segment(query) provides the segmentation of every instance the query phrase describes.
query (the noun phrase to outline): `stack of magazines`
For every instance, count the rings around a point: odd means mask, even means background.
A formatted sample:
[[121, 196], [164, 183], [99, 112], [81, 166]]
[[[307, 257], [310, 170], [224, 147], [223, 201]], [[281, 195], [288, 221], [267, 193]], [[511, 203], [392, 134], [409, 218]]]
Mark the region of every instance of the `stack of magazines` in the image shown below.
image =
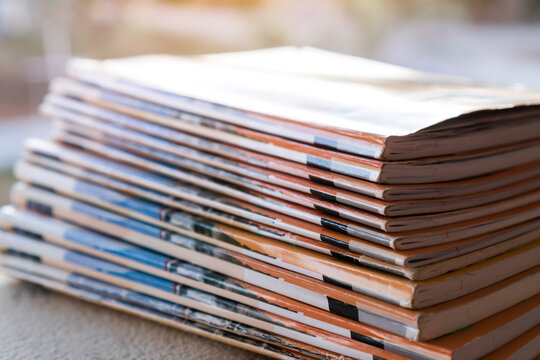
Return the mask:
[[29, 140], [15, 169], [19, 182], [12, 187], [12, 205], [2, 208], [0, 240], [2, 272], [60, 292], [274, 357], [286, 359], [420, 359], [534, 358], [540, 351], [540, 93], [517, 87], [486, 86], [310, 48], [285, 48], [191, 57], [147, 56], [103, 61], [76, 59], [69, 63], [66, 77], [53, 81], [40, 110], [55, 122], [50, 140]]

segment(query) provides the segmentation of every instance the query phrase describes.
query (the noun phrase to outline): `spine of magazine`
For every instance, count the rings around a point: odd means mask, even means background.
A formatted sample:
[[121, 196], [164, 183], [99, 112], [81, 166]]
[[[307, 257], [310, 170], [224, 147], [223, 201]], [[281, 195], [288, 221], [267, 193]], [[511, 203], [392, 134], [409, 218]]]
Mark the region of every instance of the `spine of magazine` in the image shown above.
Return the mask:
[[[94, 126], [65, 119], [66, 115], [57, 120], [55, 126], [58, 129], [76, 136], [88, 138], [110, 147], [146, 157], [164, 164], [169, 164], [232, 184], [243, 189], [247, 189], [312, 209], [321, 211], [331, 215], [337, 215], [341, 218], [376, 227], [384, 220], [376, 214], [385, 215], [385, 204], [370, 198], [362, 199], [358, 197], [345, 199], [330, 192], [324, 193], [319, 190], [307, 188], [303, 192], [296, 189], [291, 190], [279, 185], [254, 179], [239, 175], [237, 171], [232, 172], [222, 169], [225, 160], [208, 161], [203, 156], [189, 155], [194, 150], [180, 148], [172, 144], [163, 144], [163, 140], [148, 139], [143, 135], [121, 128], [98, 124]], [[296, 188], [300, 187], [296, 183]]]
[[98, 154], [103, 157], [118, 160], [174, 179], [178, 181], [242, 201], [270, 210], [324, 227], [326, 223], [333, 224], [337, 231], [355, 236], [360, 235], [368, 229], [374, 231], [389, 231], [383, 216], [365, 215], [363, 220], [357, 218], [355, 222], [339, 216], [339, 212], [333, 213], [325, 213], [275, 198], [262, 197], [260, 194], [247, 192], [243, 189], [231, 186], [202, 174], [181, 169], [168, 163], [159, 162], [154, 159], [148, 159], [127, 151], [78, 136], [70, 135], [64, 135], [62, 139], [70, 144]]
[[[339, 174], [274, 157], [215, 141], [201, 137], [193, 136], [169, 127], [146, 121], [141, 121], [144, 125], [145, 129], [149, 130], [153, 127], [161, 137], [170, 137], [173, 141], [219, 155], [224, 155], [231, 159], [244, 162], [257, 167], [273, 170], [320, 184], [328, 185], [377, 198], [383, 199], [386, 187], [367, 181]], [[114, 119], [118, 121], [126, 120], [130, 122], [139, 120], [134, 117], [118, 113], [77, 101], [77, 110], [93, 117], [104, 119]], [[45, 100], [58, 104], [65, 105], [68, 98], [60, 94], [64, 93], [66, 79], [56, 79], [51, 82], [50, 88], [52, 92], [47, 95]], [[72, 82], [66, 86], [72, 89], [80, 87], [81, 83]], [[78, 94], [77, 90], [73, 90], [72, 94]]]
[[[177, 198], [173, 198], [129, 183], [133, 178], [118, 181], [104, 175], [60, 162], [49, 158], [52, 154], [46, 151], [39, 155], [33, 151], [25, 151], [23, 156], [28, 161], [80, 178], [87, 179], [99, 184], [151, 200], [176, 209], [182, 210], [214, 220], [232, 225], [237, 228], [302, 247], [322, 253], [329, 253], [338, 259], [378, 269], [391, 274], [395, 274], [413, 280], [426, 280], [437, 275], [430, 270], [423, 271], [420, 267], [426, 267], [426, 262], [431, 263], [450, 257], [454, 257], [457, 253], [448, 247], [442, 251], [435, 249], [432, 257], [428, 251], [400, 253], [366, 242], [356, 245], [357, 251], [368, 255], [359, 257], [354, 253], [340, 248], [352, 247], [353, 243], [347, 243], [322, 233], [318, 235], [322, 241], [316, 242], [308, 238], [293, 234], [227, 213]], [[520, 233], [524, 233], [535, 227], [536, 222], [532, 220], [527, 223], [516, 225], [503, 231], [492, 232], [461, 241], [459, 254], [474, 251], [472, 246], [488, 248], [488, 244], [492, 244], [511, 239]], [[243, 211], [247, 210], [249, 205], [213, 197], [211, 194], [204, 194], [205, 199], [211, 198], [235, 206]], [[264, 210], [253, 208], [252, 213], [259, 217]], [[437, 268], [439, 276], [445, 272], [442, 268]], [[406, 267], [392, 265], [392, 263], [405, 264]], [[270, 220], [274, 214], [264, 213]], [[287, 220], [281, 217], [281, 224]], [[300, 225], [305, 227], [306, 223]]]
[[[124, 151], [158, 162], [163, 165], [173, 165], [208, 177], [209, 181], [223, 181], [229, 183], [232, 188], [245, 192], [253, 198], [258, 198], [264, 201], [277, 199], [285, 207], [308, 212], [314, 215], [321, 216], [321, 222], [332, 221], [351, 229], [357, 229], [359, 224], [370, 226], [392, 232], [398, 231], [403, 232], [415, 230], [423, 230], [440, 226], [451, 226], [466, 220], [483, 218], [500, 212], [513, 210], [538, 201], [540, 197], [540, 192], [534, 190], [532, 181], [528, 193], [523, 193], [523, 189], [511, 199], [500, 199], [496, 202], [488, 205], [482, 204], [475, 207], [479, 215], [473, 216], [463, 209], [457, 210], [451, 214], [436, 214], [425, 217], [411, 216], [387, 218], [373, 213], [379, 210], [373, 208], [368, 212], [346, 205], [336, 204], [331, 201], [323, 200], [291, 190], [284, 189], [279, 186], [243, 177], [211, 166], [203, 165], [198, 161], [186, 159], [182, 151], [174, 154], [145, 145], [109, 136], [101, 132], [89, 131], [83, 126], [78, 124], [66, 133], [66, 129], [56, 134], [55, 139], [70, 143], [80, 143], [80, 135], [116, 149]], [[332, 220], [328, 215], [338, 217]], [[164, 150], [173, 146], [163, 146]], [[75, 137], [72, 132], [79, 132]], [[124, 133], [124, 129], [117, 132]], [[353, 223], [346, 222], [351, 219]]]
[[[3, 248], [37, 257], [46, 265], [52, 265], [68, 271], [81, 274], [138, 292], [153, 296], [201, 311], [206, 312], [248, 325], [315, 346], [333, 352], [359, 359], [372, 359], [371, 353], [384, 356], [387, 352], [375, 347], [323, 331], [304, 326], [279, 316], [273, 315], [236, 302], [167, 280], [76, 252], [21, 236], [4, 233], [0, 240]], [[396, 354], [396, 358], [402, 358]]]

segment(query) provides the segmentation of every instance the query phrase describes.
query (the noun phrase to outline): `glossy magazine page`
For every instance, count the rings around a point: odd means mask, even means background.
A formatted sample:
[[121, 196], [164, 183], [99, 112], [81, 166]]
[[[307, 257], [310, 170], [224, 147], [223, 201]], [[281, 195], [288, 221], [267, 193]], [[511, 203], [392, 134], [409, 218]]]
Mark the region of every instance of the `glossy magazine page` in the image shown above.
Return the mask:
[[[366, 281], [374, 287], [368, 287], [359, 280], [357, 288], [333, 278], [332, 273], [323, 275], [319, 272], [303, 270], [300, 266], [291, 266], [277, 258], [271, 259], [267, 262], [261, 261], [265, 257], [249, 256], [243, 251], [227, 250], [226, 242], [234, 244], [234, 241], [225, 241], [206, 236], [202, 236], [192, 232], [177, 232], [158, 227], [109, 210], [34, 187], [19, 184], [12, 189], [12, 203], [18, 206], [44, 212], [69, 221], [97, 228], [101, 231], [148, 247], [152, 245], [155, 250], [167, 253], [172, 256], [182, 258], [195, 255], [200, 252], [207, 253], [206, 257], [199, 255], [198, 260], [203, 261], [213, 268], [219, 263], [224, 267], [235, 269], [226, 275], [235, 276], [247, 281], [252, 278], [257, 281], [260, 272], [268, 273], [266, 288], [297, 292], [299, 300], [328, 309], [335, 298], [339, 304], [344, 303], [356, 308], [356, 304], [364, 297], [360, 292], [366, 292], [392, 303], [410, 306], [414, 289], [413, 282], [382, 273], [377, 273], [359, 268], [356, 274], [357, 279]], [[351, 307], [338, 305], [335, 310], [347, 316], [357, 317], [356, 310], [350, 313]], [[336, 262], [327, 264], [329, 271], [343, 273], [340, 269], [330, 270]], [[214, 257], [221, 254], [222, 259], [218, 262]], [[259, 238], [260, 242], [265, 238]], [[258, 274], [252, 273], [252, 269]]]
[[[10, 230], [19, 235], [30, 236], [69, 249], [78, 251], [195, 288], [221, 296], [278, 315], [340, 335], [354, 339], [364, 339], [383, 344], [390, 349], [392, 346], [414, 348], [414, 342], [362, 323], [371, 322], [382, 328], [391, 328], [394, 332], [412, 336], [417, 332], [414, 328], [406, 326], [398, 327], [396, 322], [384, 322], [384, 318], [373, 312], [365, 311], [359, 319], [360, 322], [345, 319], [323, 310], [236, 279], [182, 260], [172, 258], [166, 255], [116, 239], [52, 218], [27, 211], [7, 207], [2, 209], [2, 215], [0, 219], [4, 225], [5, 230]], [[4, 236], [10, 236], [7, 232]], [[373, 322], [378, 318], [378, 322]]]
[[[292, 214], [291, 208], [298, 211], [309, 211], [313, 216], [317, 215], [353, 229], [358, 228], [357, 224], [370, 226], [388, 232], [404, 232], [416, 230], [420, 231], [446, 225], [458, 227], [461, 222], [489, 216], [508, 211], [516, 210], [522, 207], [535, 203], [540, 200], [539, 178], [533, 178], [510, 189], [507, 193], [513, 194], [512, 198], [496, 201], [492, 198], [490, 203], [463, 209], [432, 214], [417, 204], [411, 203], [410, 207], [424, 214], [409, 216], [389, 217], [385, 214], [374, 214], [369, 211], [360, 210], [356, 207], [340, 204], [313, 196], [281, 188], [281, 187], [240, 177], [215, 168], [203, 166], [195, 162], [157, 151], [142, 145], [121, 141], [99, 139], [99, 142], [116, 149], [124, 150], [165, 166], [170, 165], [206, 176], [211, 180], [218, 180], [224, 185], [242, 190], [246, 193], [258, 197], [268, 197], [288, 209], [281, 212]], [[84, 137], [73, 136], [71, 132], [57, 131], [52, 137], [57, 140], [69, 144], [80, 144], [84, 147], [89, 136], [89, 132], [85, 132]], [[498, 193], [505, 195], [504, 191]], [[348, 219], [354, 223], [347, 222]]]
[[[398, 334], [405, 334], [408, 338], [419, 332], [411, 327], [396, 327], [397, 322], [385, 320], [381, 317], [376, 323], [377, 315], [366, 310], [358, 322], [345, 319], [327, 312], [247, 283], [178, 259], [173, 259], [165, 255], [146, 249], [56, 220], [33, 213], [11, 208], [4, 208], [0, 219], [6, 228], [28, 236], [32, 236], [62, 247], [78, 251], [195, 288], [215, 294], [244, 304], [340, 335], [354, 339], [363, 339], [378, 343], [389, 349], [393, 348], [406, 349], [411, 353], [424, 354], [430, 351], [439, 351], [426, 345], [419, 347], [413, 342], [369, 326], [364, 325], [359, 322], [369, 322], [381, 329], [387, 328]], [[448, 325], [449, 321], [455, 322], [460, 316], [459, 312], [464, 312], [478, 314], [486, 311], [486, 306], [477, 300], [483, 297], [496, 301], [501, 292], [486, 290], [446, 305], [437, 306], [421, 312], [417, 316], [421, 324], [435, 326], [439, 322]], [[538, 280], [538, 275], [531, 276], [524, 273], [511, 280], [500, 282], [495, 287], [507, 291], [522, 291], [519, 287]], [[499, 301], [500, 305], [495, 311], [504, 309], [517, 301], [514, 299], [504, 299], [511, 302], [507, 303]], [[469, 324], [460, 319], [462, 327]], [[452, 325], [459, 328], [459, 322]], [[534, 271], [528, 273], [533, 274], [539, 273]], [[446, 330], [438, 329], [439, 333]]]
[[[109, 219], [113, 222], [98, 220], [87, 215], [88, 211], [81, 212], [72, 207], [66, 211], [53, 205], [42, 196], [38, 198], [34, 191], [31, 202], [26, 201], [27, 206], [38, 211], [44, 211], [84, 226], [91, 226], [112, 235], [188, 261], [197, 257], [197, 263], [228, 275], [310, 304], [351, 319], [365, 321], [373, 324], [373, 315], [366, 316], [366, 312], [375, 312], [403, 324], [415, 324], [420, 318], [417, 314], [375, 300], [350, 291], [343, 288], [339, 289], [334, 287], [335, 282], [322, 283], [315, 279], [311, 280], [302, 275], [254, 261], [239, 254], [214, 247], [209, 244], [198, 244], [195, 240], [161, 230], [160, 235], [146, 236], [144, 228], [151, 229], [148, 225], [137, 225], [137, 221], [124, 218], [118, 214], [107, 215], [106, 211], [96, 209], [91, 212], [98, 211], [102, 220]], [[467, 325], [467, 321], [471, 321], [471, 314], [460, 308], [469, 301], [479, 304], [477, 295], [471, 295], [453, 302], [458, 305], [457, 314], [453, 312], [452, 321], [438, 322], [433, 318], [439, 313], [430, 308], [425, 310], [426, 317], [441, 326], [431, 330], [440, 335]], [[537, 290], [533, 287], [520, 288], [517, 284], [514, 297], [505, 300], [516, 301], [534, 295]], [[507, 303], [495, 302], [489, 307], [484, 306], [482, 312], [474, 313], [474, 317], [487, 316], [494, 306], [511, 306]], [[501, 287], [497, 284], [487, 288], [483, 296], [489, 294], [496, 299], [498, 295], [491, 290], [501, 291]], [[402, 329], [377, 323], [377, 327], [382, 327], [403, 334]], [[453, 308], [450, 302], [441, 308], [447, 312]], [[516, 253], [531, 257], [526, 251], [521, 250]], [[509, 254], [498, 260], [503, 262], [513, 255]], [[162, 235], [174, 243], [170, 245], [162, 239]], [[23, 198], [19, 196], [14, 201], [19, 204]], [[434, 334], [426, 332], [422, 337], [426, 338]], [[282, 282], [276, 282], [274, 277], [282, 278]], [[247, 265], [247, 268], [239, 267], [238, 263]], [[209, 259], [210, 254], [220, 259]], [[537, 259], [533, 256], [528, 262], [533, 262]], [[91, 209], [91, 205], [83, 205], [87, 209]], [[530, 277], [526, 281], [534, 281], [534, 277]], [[252, 270], [259, 272], [256, 277]], [[444, 328], [449, 324], [451, 328]], [[518, 261], [519, 266], [524, 265]], [[502, 274], [507, 275], [506, 270]], [[326, 293], [326, 297], [320, 295]]]
[[185, 114], [170, 108], [114, 93], [100, 94], [103, 90], [79, 83], [66, 87], [53, 86], [51, 90], [60, 92], [62, 95], [79, 98], [98, 107], [112, 110], [206, 138], [310, 166], [314, 166], [325, 170], [379, 183], [398, 184], [411, 184], [441, 182], [463, 179], [482, 175], [539, 160], [537, 150], [540, 145], [534, 137], [530, 140], [458, 155], [449, 155], [441, 157], [431, 157], [419, 160], [384, 162], [378, 160], [341, 153], [324, 148], [311, 146], [274, 136], [227, 124], [211, 119], [192, 114]]

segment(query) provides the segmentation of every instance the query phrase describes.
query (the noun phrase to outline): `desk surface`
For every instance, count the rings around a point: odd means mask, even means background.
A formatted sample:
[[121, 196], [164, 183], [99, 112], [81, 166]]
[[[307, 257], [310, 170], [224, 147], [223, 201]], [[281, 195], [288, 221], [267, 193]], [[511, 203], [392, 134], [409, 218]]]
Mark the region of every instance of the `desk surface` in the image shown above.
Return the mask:
[[9, 279], [0, 274], [0, 359], [188, 359], [208, 359], [225, 360], [264, 359], [259, 355], [129, 315], [46, 290], [38, 286]]

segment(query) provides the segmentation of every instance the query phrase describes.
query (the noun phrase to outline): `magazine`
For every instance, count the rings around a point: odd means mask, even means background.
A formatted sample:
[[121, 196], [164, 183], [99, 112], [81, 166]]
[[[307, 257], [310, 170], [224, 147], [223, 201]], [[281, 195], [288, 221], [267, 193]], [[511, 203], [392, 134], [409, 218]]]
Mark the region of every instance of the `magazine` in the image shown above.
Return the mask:
[[[164, 166], [171, 165], [209, 176], [209, 179], [215, 179], [239, 188], [252, 195], [262, 197], [267, 196], [282, 200], [284, 206], [291, 207], [290, 202], [345, 219], [372, 226], [381, 227], [386, 231], [409, 231], [452, 224], [476, 218], [483, 217], [524, 206], [539, 200], [538, 179], [534, 178], [495, 192], [500, 195], [491, 198], [491, 203], [473, 207], [432, 214], [419, 203], [408, 202], [410, 208], [424, 215], [416, 216], [384, 217], [394, 213], [392, 205], [379, 207], [370, 199], [354, 206], [337, 204], [333, 201], [319, 198], [312, 195], [306, 195], [300, 192], [285, 189], [279, 186], [239, 176], [221, 169], [202, 164], [198, 161], [186, 159], [186, 153], [190, 151], [178, 150], [176, 155], [137, 143], [107, 136], [103, 137], [103, 132], [77, 125], [67, 126], [69, 133], [57, 132], [55, 138], [66, 143], [84, 145], [89, 138], [116, 149], [124, 150], [142, 157], [147, 160], [152, 160]], [[495, 201], [495, 197], [511, 194], [513, 198]], [[162, 149], [175, 149], [171, 146], [162, 144]], [[125, 132], [122, 128], [117, 134], [122, 137]], [[372, 211], [384, 216], [371, 216]], [[56, 128], [66, 128], [61, 124], [57, 124]], [[295, 207], [301, 211], [302, 207]], [[361, 206], [365, 210], [358, 210]], [[78, 134], [73, 137], [73, 132]]]
[[[169, 107], [183, 119], [195, 114], [221, 121], [224, 127], [241, 127], [244, 134], [249, 130], [276, 135], [327, 149], [381, 159], [411, 159], [437, 155], [455, 154], [456, 149], [466, 152], [535, 138], [540, 129], [533, 119], [537, 116], [540, 94], [532, 90], [477, 85], [452, 78], [429, 75], [389, 65], [315, 49], [288, 47], [199, 57], [147, 56], [100, 61], [85, 59], [74, 59], [68, 66], [67, 72], [73, 78], [140, 99], [149, 99], [154, 103]], [[513, 137], [504, 136], [512, 131]]]
[[540, 324], [530, 330], [522, 334], [515, 339], [505, 344], [493, 352], [484, 357], [483, 360], [496, 360], [500, 359], [515, 360], [533, 360], [537, 358], [538, 354], [540, 354]]
[[[254, 166], [292, 175], [311, 181], [311, 183], [328, 185], [377, 198], [390, 201], [409, 200], [425, 200], [430, 201], [434, 199], [472, 195], [514, 183], [539, 174], [538, 161], [523, 166], [519, 166], [497, 172], [460, 181], [406, 185], [399, 185], [379, 184], [304, 165], [252, 151], [191, 135], [167, 127], [141, 120], [137, 118], [80, 102], [73, 99], [58, 96], [54, 94], [48, 94], [43, 109], [47, 113], [47, 104], [55, 104], [78, 112], [82, 114], [103, 120], [131, 126], [135, 123], [144, 125], [144, 130], [177, 143], [220, 156]], [[54, 90], [57, 81], [51, 84]]]
[[[438, 305], [442, 312], [443, 317], [449, 316], [450, 320], [431, 322], [423, 319], [438, 318], [440, 311], [429, 308], [423, 311], [421, 316], [417, 313], [409, 313], [403, 309], [386, 303], [374, 302], [373, 298], [367, 297], [343, 287], [337, 287], [335, 282], [326, 282], [254, 260], [243, 255], [205, 244], [184, 236], [157, 229], [158, 233], [146, 235], [145, 231], [151, 230], [152, 226], [115, 214], [95, 208], [87, 204], [83, 206], [99, 214], [103, 221], [76, 211], [71, 207], [66, 211], [47, 202], [43, 197], [38, 198], [36, 192], [32, 190], [34, 201], [24, 203], [35, 210], [45, 212], [77, 224], [98, 229], [102, 232], [152, 249], [186, 261], [197, 259], [197, 264], [224, 274], [290, 297], [354, 320], [363, 319], [366, 311], [379, 312], [371, 309], [384, 307], [386, 317], [399, 322], [417, 327], [420, 320], [426, 328], [432, 327], [423, 336], [441, 335], [465, 326], [471, 318], [471, 314], [462, 312], [468, 308], [463, 305], [469, 303], [482, 304], [480, 308], [475, 310], [475, 316], [489, 316], [490, 311], [511, 306], [511, 302], [534, 295], [539, 289], [517, 287], [514, 295], [510, 298], [497, 299], [495, 294], [507, 285], [503, 281], [485, 289], [482, 297], [490, 294], [492, 300], [484, 303], [475, 298], [483, 291], [478, 291], [449, 303]], [[456, 289], [469, 272], [492, 273], [497, 274], [502, 273], [505, 278], [507, 269], [514, 271], [525, 263], [537, 263], [536, 254], [530, 255], [531, 250], [539, 250], [538, 242], [492, 259], [471, 269], [463, 269], [455, 274], [454, 278], [445, 277], [441, 285], [452, 281], [453, 286], [448, 287], [435, 285], [434, 290], [443, 289], [441, 296], [455, 297], [455, 292], [446, 293], [450, 289]], [[17, 196], [14, 203], [22, 205], [23, 197]], [[397, 288], [397, 284], [387, 277], [385, 281]], [[527, 281], [534, 281], [534, 276], [527, 275]], [[486, 286], [481, 280], [475, 286]], [[362, 321], [372, 321], [372, 315]], [[28, 189], [23, 189], [22, 193], [29, 193]], [[414, 286], [413, 290], [418, 292], [418, 286]], [[384, 297], [390, 297], [387, 290]], [[377, 327], [384, 326], [377, 323]], [[160, 240], [164, 238], [169, 241]]]

